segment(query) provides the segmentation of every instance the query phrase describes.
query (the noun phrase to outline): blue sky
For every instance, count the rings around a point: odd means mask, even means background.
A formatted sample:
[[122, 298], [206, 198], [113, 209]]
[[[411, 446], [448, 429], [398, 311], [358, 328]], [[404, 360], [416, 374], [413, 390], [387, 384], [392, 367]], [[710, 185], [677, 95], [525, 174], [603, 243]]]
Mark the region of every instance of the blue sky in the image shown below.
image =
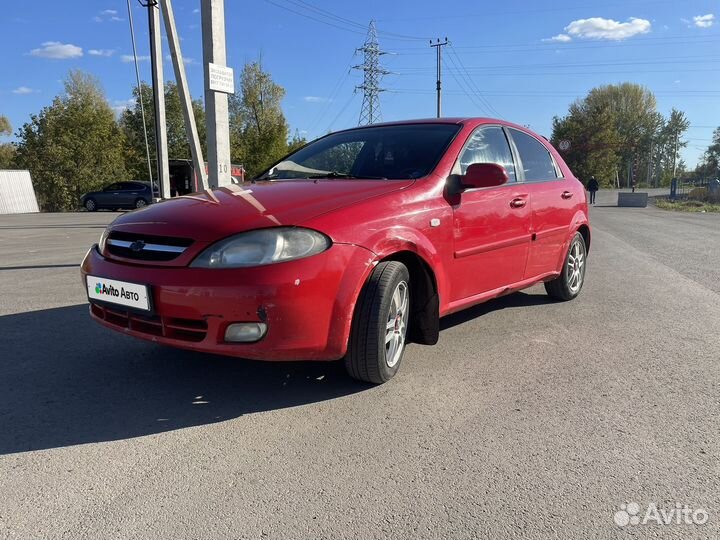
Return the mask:
[[[381, 48], [391, 53], [382, 57], [384, 66], [393, 73], [384, 77], [381, 104], [384, 120], [434, 116], [435, 57], [427, 39], [447, 36], [453, 45], [444, 49], [443, 112], [446, 116], [498, 116], [550, 135], [552, 116], [565, 114], [570, 103], [596, 85], [628, 81], [645, 85], [656, 94], [659, 110], [666, 115], [673, 106], [685, 111], [691, 123], [684, 158], [692, 168], [710, 141], [714, 127], [720, 126], [720, 3], [716, 0], [533, 1], [509, 0], [501, 2], [405, 0], [365, 0], [361, 2], [318, 0], [226, 0], [229, 64], [239, 70], [245, 62], [261, 58], [264, 66], [287, 91], [283, 106], [291, 128], [310, 138], [357, 124], [362, 96], [352, 92], [363, 74], [349, 68], [362, 61], [353, 51], [363, 43], [368, 21], [376, 18]], [[78, 68], [98, 76], [112, 105], [120, 110], [130, 98], [134, 77], [134, 65], [127, 61], [131, 49], [125, 0], [7, 2], [3, 2], [0, 33], [4, 48], [0, 61], [0, 113], [8, 116], [16, 129], [62, 90], [61, 81], [71, 68]], [[200, 0], [173, 0], [185, 57], [189, 59], [188, 71], [193, 97], [202, 97]], [[148, 55], [146, 11], [132, 0], [140, 56]], [[149, 80], [149, 62], [141, 62], [142, 78]], [[167, 61], [165, 78], [172, 78], [172, 67]]]

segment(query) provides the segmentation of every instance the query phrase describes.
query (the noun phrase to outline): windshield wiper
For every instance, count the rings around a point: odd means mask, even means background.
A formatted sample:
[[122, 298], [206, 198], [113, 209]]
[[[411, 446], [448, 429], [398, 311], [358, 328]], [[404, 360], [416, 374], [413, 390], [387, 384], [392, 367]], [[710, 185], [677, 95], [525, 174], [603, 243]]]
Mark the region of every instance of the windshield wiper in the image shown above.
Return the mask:
[[371, 176], [365, 175], [361, 176], [343, 173], [340, 173], [336, 171], [332, 171], [324, 174], [311, 175], [306, 178], [311, 179], [330, 179], [334, 178], [341, 179], [366, 179], [387, 180], [387, 177], [377, 176]]

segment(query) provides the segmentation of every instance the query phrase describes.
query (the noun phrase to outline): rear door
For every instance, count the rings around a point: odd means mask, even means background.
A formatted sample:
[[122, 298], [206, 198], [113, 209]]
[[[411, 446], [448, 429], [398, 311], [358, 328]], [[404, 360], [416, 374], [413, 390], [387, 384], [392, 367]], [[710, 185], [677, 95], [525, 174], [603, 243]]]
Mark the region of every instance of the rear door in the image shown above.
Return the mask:
[[530, 195], [532, 219], [532, 239], [524, 278], [528, 279], [557, 270], [561, 259], [577, 203], [577, 195], [571, 179], [562, 178], [560, 170], [545, 143], [525, 132], [510, 127], [508, 131], [522, 167], [521, 174], [526, 190]]
[[524, 185], [517, 183], [516, 168], [507, 137], [501, 126], [481, 126], [469, 138], [460, 154], [452, 173], [463, 175], [471, 163], [495, 163], [505, 167], [510, 180], [506, 185], [487, 188], [468, 189], [462, 192], [453, 206], [454, 220], [454, 235], [451, 301], [456, 301], [489, 291], [507, 286], [522, 280], [529, 248], [530, 234], [530, 211], [529, 196]]
[[142, 185], [135, 182], [122, 182], [120, 185], [119, 200], [122, 206], [129, 207], [134, 207], [137, 199], [142, 197]]

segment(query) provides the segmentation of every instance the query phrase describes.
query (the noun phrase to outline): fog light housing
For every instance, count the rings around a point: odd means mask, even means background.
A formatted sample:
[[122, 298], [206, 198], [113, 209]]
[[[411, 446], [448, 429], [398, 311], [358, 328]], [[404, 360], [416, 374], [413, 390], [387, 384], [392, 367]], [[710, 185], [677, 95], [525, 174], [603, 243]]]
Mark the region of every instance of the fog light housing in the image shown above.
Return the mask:
[[246, 343], [258, 341], [264, 337], [267, 331], [267, 327], [266, 323], [258, 322], [249, 322], [245, 323], [234, 323], [229, 325], [225, 332], [225, 342]]

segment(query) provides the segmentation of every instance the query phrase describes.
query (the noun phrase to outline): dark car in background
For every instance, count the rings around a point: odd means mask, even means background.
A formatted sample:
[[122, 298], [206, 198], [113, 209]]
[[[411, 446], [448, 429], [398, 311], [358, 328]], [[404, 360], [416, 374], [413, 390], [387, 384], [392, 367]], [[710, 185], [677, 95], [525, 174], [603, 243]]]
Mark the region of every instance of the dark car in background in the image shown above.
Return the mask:
[[130, 209], [141, 208], [153, 202], [153, 198], [159, 196], [157, 185], [151, 186], [150, 182], [136, 181], [127, 181], [123, 182], [116, 182], [105, 187], [102, 191], [90, 192], [81, 197], [81, 204], [87, 211], [95, 211], [101, 209], [108, 209], [112, 210], [121, 209]]

